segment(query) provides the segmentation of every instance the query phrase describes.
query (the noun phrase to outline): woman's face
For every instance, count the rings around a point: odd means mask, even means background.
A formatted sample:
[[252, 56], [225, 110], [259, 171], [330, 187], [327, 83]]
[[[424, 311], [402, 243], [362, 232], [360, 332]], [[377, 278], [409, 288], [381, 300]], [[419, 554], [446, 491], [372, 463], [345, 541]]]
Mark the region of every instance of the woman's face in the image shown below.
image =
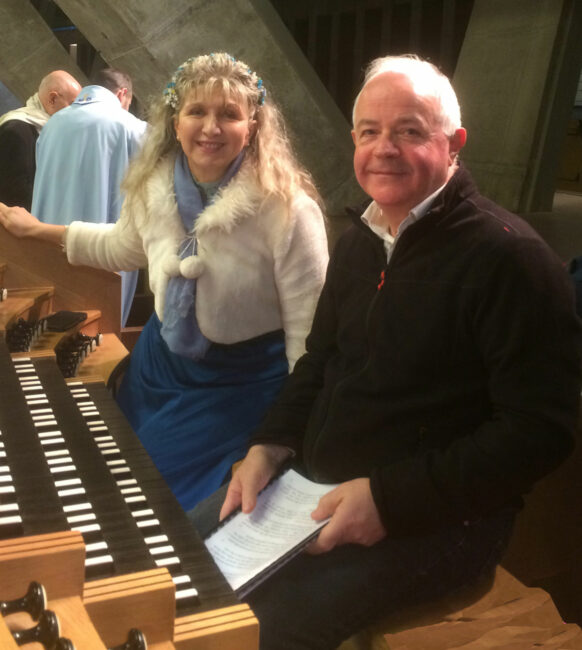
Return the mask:
[[222, 178], [230, 164], [248, 143], [255, 126], [255, 121], [250, 119], [249, 111], [246, 103], [240, 103], [218, 91], [208, 95], [195, 88], [186, 97], [182, 107], [174, 122], [176, 136], [188, 161], [190, 171], [199, 182], [214, 182]]

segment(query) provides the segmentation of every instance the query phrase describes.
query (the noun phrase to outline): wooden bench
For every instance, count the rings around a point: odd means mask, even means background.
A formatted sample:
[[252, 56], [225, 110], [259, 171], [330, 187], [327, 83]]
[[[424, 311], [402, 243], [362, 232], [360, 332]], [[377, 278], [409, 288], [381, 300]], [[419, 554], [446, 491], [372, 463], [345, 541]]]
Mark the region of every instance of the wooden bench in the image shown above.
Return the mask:
[[448, 598], [389, 617], [376, 626], [365, 631], [342, 644], [338, 650], [471, 650], [529, 650], [533, 648], [572, 649], [582, 650], [582, 489], [582, 417], [577, 432], [577, 446], [572, 455], [555, 471], [537, 483], [525, 499], [525, 506], [518, 516], [513, 534], [502, 562], [490, 584], [473, 587]]
[[564, 623], [549, 594], [542, 589], [527, 587], [502, 567], [498, 567], [492, 583], [476, 586], [430, 604], [407, 609], [388, 617], [377, 625], [366, 630], [343, 643], [338, 650], [461, 650], [529, 650], [535, 648], [582, 650], [582, 631], [578, 625]]

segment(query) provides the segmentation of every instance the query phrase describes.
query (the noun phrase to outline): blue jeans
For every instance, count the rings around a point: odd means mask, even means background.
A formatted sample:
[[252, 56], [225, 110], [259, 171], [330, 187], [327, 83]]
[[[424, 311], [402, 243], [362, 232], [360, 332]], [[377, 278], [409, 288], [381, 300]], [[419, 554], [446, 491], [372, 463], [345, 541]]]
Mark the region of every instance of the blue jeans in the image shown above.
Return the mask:
[[[313, 556], [303, 553], [296, 557], [244, 598], [253, 610], [260, 623], [260, 650], [334, 650], [346, 638], [399, 609], [438, 598], [492, 574], [509, 540], [516, 512], [509, 508], [479, 520], [418, 537], [387, 538], [371, 547], [344, 545], [322, 555]], [[214, 524], [226, 490], [225, 486], [188, 514], [202, 536], [206, 535]]]

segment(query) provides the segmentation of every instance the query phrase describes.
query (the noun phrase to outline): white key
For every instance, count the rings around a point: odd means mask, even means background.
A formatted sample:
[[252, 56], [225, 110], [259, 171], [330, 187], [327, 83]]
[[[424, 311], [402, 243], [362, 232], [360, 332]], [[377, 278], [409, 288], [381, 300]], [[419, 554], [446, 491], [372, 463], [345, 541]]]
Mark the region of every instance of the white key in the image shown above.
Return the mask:
[[85, 488], [81, 487], [82, 488], [75, 488], [60, 490], [57, 493], [59, 497], [66, 497], [73, 496], [82, 495], [86, 493]]
[[81, 503], [68, 505], [63, 507], [63, 512], [65, 513], [76, 512], [86, 510], [90, 510], [92, 507], [89, 502], [84, 502], [86, 503]]
[[140, 495], [136, 496], [133, 496], [125, 498], [124, 500], [127, 504], [143, 502], [147, 501], [145, 495]]
[[67, 521], [72, 525], [76, 524], [80, 524], [84, 522], [95, 521], [97, 516], [93, 513], [86, 513], [81, 515], [74, 515], [67, 517]]
[[168, 542], [168, 538], [166, 534], [162, 534], [160, 535], [152, 536], [144, 538], [144, 540], [147, 545], [162, 544]]
[[89, 553], [94, 553], [94, 552], [106, 550], [108, 547], [107, 542], [103, 541], [99, 541], [99, 542], [90, 543], [85, 545], [86, 552]]
[[77, 469], [75, 465], [73, 464], [69, 464], [71, 465], [67, 465], [51, 467], [50, 466], [49, 470], [51, 474], [57, 474], [69, 472], [75, 472]]
[[179, 557], [174, 556], [167, 558], [160, 558], [154, 560], [156, 565], [161, 568], [175, 566], [180, 564]]
[[151, 554], [154, 555], [158, 555], [170, 553], [174, 553], [175, 551], [173, 546], [171, 545], [164, 545], [166, 546], [153, 547], [149, 549]]
[[148, 508], [148, 509], [139, 510], [139, 511], [132, 512], [132, 516], [135, 518], [150, 517], [154, 515], [154, 511], [153, 510]]
[[85, 567], [100, 565], [111, 564], [113, 563], [113, 559], [111, 555], [101, 555], [103, 556], [89, 557], [85, 558]]
[[76, 526], [72, 527], [72, 530], [82, 533], [86, 533], [100, 531], [101, 529], [99, 524], [88, 524], [90, 525], [86, 525]]
[[59, 487], [64, 488], [69, 487], [73, 485], [81, 485], [81, 482], [82, 483], [80, 478], [73, 478], [69, 479], [63, 479], [56, 481], [55, 480], [55, 485], [58, 489]]
[[176, 602], [178, 602], [192, 598], [198, 598], [198, 591], [194, 588], [189, 589], [179, 590], [176, 591], [175, 596]]

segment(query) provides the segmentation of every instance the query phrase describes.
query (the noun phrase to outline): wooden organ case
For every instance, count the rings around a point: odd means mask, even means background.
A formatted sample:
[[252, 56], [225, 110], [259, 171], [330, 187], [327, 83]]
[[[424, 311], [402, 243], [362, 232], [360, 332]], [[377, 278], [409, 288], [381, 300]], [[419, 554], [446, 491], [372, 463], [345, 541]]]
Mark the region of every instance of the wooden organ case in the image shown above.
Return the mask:
[[[137, 628], [146, 636], [148, 647], [160, 650], [252, 650], [258, 648], [258, 623], [249, 607], [239, 602], [107, 390], [103, 380], [127, 351], [120, 343], [120, 276], [83, 267], [71, 267], [57, 247], [30, 240], [17, 240], [0, 229], [0, 286], [8, 289], [8, 299], [0, 303], [0, 333], [18, 318], [38, 319], [60, 309], [87, 311], [87, 318], [77, 329], [83, 332], [106, 331], [104, 346], [84, 361], [76, 378], [66, 380], [57, 366], [53, 352], [42, 347], [42, 337], [30, 352], [10, 353], [2, 335], [0, 337], [0, 602], [21, 597], [33, 579], [45, 584], [49, 609], [53, 609], [76, 650], [122, 647], [131, 628]], [[35, 624], [23, 613], [0, 618], [0, 647], [17, 648], [11, 632]]]

